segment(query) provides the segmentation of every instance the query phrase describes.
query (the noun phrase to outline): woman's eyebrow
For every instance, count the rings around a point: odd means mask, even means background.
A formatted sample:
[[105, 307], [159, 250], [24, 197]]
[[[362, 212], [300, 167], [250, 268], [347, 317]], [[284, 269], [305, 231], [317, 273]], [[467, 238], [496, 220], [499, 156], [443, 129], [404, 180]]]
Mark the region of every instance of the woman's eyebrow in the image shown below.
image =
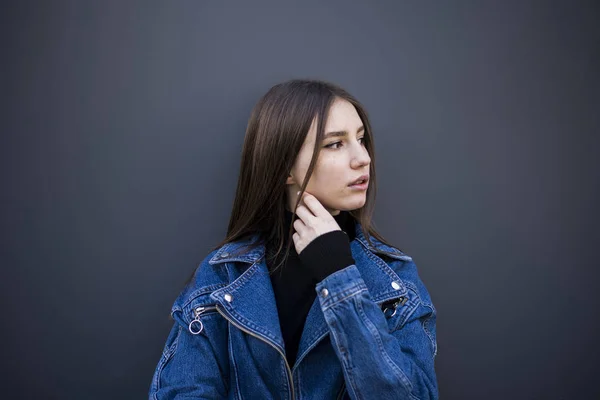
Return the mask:
[[[329, 137], [333, 137], [346, 136], [348, 132], [346, 130], [343, 130], [339, 131], [333, 131], [329, 132], [324, 135], [324, 139]], [[363, 131], [364, 131], [364, 126], [362, 126], [357, 129], [357, 134]]]

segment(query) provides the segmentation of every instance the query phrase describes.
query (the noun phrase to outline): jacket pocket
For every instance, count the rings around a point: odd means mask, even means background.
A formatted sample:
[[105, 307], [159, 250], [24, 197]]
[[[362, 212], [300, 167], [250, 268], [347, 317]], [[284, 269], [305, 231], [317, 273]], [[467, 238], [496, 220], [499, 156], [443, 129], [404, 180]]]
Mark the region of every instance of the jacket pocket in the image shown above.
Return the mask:
[[437, 348], [436, 325], [437, 312], [432, 303], [423, 303], [415, 293], [411, 293], [410, 288], [407, 295], [382, 303], [381, 308], [387, 320], [390, 333], [403, 328], [410, 320], [419, 319], [422, 328], [430, 342], [433, 357], [437, 356]]
[[381, 310], [387, 320], [390, 333], [400, 329], [406, 322], [416, 307], [416, 302], [407, 294], [389, 300], [381, 304]]

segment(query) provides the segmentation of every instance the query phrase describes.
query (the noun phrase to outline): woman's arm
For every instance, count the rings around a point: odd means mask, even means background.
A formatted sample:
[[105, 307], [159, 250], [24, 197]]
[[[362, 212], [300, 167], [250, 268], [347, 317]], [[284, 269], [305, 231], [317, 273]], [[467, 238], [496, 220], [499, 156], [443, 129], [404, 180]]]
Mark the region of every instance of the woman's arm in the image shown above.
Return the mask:
[[[227, 377], [223, 375], [228, 373], [230, 367], [222, 364], [228, 361], [226, 356], [220, 359], [218, 354], [213, 349], [227, 344], [214, 342], [212, 340], [227, 340], [227, 331], [225, 330], [222, 335], [211, 335], [210, 340], [204, 331], [198, 334], [192, 334], [178, 312], [174, 314], [175, 321], [169, 334], [162, 355], [154, 372], [148, 398], [152, 400], [191, 399], [222, 399], [227, 397], [228, 392]], [[217, 329], [219, 316], [213, 313], [202, 317], [204, 328]], [[192, 330], [197, 332], [199, 325], [194, 325]]]
[[351, 265], [330, 275], [318, 284], [316, 288], [322, 310], [330, 331], [331, 342], [342, 365], [349, 395], [354, 399], [438, 399], [438, 389], [436, 375], [434, 368], [434, 358], [437, 352], [436, 331], [436, 311], [423, 284], [416, 274], [416, 267], [412, 261], [402, 267], [413, 269], [414, 288], [409, 289], [409, 300], [402, 307], [410, 307], [411, 311], [405, 321], [391, 329], [379, 305], [373, 302], [356, 265]]

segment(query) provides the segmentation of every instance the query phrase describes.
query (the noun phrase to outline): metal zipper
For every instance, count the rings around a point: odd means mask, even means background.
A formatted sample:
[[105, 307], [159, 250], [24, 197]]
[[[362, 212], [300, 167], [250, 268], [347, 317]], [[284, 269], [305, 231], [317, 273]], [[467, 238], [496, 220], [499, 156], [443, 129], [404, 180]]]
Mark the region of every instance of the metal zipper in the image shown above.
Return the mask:
[[216, 306], [201, 306], [194, 308], [193, 313], [194, 318], [188, 326], [188, 330], [195, 335], [199, 334], [203, 331], [204, 327], [202, 322], [200, 319], [200, 315], [208, 310], [216, 309]]
[[291, 370], [284, 353], [280, 349], [276, 347], [271, 343], [265, 340], [261, 337], [246, 329], [235, 322], [230, 318], [226, 315], [225, 311], [221, 311], [220, 307], [217, 306], [216, 309], [226, 320], [239, 329], [260, 340], [266, 343], [275, 349], [282, 357], [286, 366], [288, 375], [291, 392], [291, 399], [295, 400], [294, 386], [292, 372], [291, 374]]

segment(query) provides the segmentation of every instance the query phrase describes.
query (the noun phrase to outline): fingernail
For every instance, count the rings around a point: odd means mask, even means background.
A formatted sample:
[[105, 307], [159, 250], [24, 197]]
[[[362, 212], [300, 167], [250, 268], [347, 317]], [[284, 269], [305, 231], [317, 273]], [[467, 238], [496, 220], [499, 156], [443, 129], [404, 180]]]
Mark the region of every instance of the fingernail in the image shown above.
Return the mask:
[[298, 191], [297, 194], [298, 196], [300, 193], [300, 191]]

